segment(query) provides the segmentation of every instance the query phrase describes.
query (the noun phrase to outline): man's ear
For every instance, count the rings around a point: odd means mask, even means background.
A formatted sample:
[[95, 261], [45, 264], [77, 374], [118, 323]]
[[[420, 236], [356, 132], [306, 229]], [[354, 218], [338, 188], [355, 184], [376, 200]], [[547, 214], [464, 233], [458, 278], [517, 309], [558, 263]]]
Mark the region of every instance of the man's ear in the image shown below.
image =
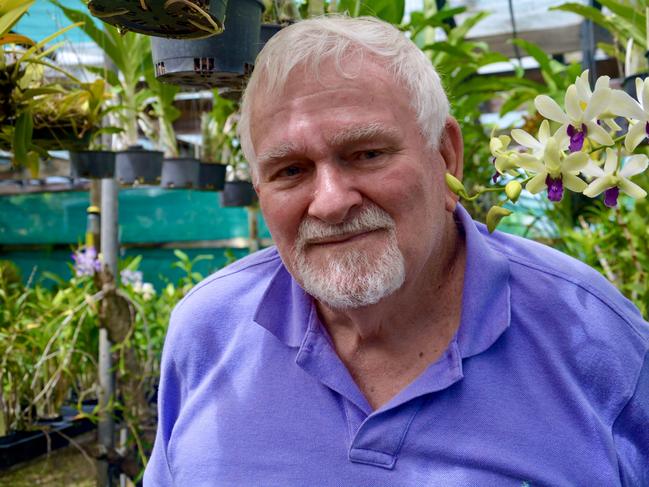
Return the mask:
[[[445, 171], [456, 177], [457, 179], [461, 180], [463, 176], [463, 140], [460, 128], [457, 122], [454, 118], [449, 116], [446, 121], [444, 129], [440, 140], [438, 149], [445, 163]], [[445, 203], [447, 211], [453, 212], [459, 197], [448, 188], [446, 188]]]

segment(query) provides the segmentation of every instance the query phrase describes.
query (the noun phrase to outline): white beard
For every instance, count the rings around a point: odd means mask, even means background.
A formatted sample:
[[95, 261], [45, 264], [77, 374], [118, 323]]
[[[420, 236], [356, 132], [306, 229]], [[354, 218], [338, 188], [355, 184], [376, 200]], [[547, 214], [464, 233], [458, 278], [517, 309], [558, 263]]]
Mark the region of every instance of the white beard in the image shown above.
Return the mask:
[[[314, 219], [306, 219], [301, 223], [296, 244], [294, 250], [295, 276], [305, 290], [316, 299], [336, 309], [353, 309], [376, 303], [401, 287], [405, 279], [405, 265], [403, 256], [398, 247], [394, 221], [385, 211], [375, 205], [368, 205], [353, 219], [338, 225], [329, 225]], [[387, 241], [382, 249], [377, 249], [369, 254], [358, 249], [338, 250], [325, 260], [323, 265], [316, 265], [307, 258], [304, 251], [310, 240], [373, 230], [380, 230], [387, 233]]]

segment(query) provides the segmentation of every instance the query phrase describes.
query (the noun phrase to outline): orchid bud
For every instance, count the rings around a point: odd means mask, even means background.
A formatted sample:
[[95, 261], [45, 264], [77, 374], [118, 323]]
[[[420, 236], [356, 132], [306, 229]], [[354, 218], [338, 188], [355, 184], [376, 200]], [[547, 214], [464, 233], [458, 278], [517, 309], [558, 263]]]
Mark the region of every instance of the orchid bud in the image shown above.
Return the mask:
[[493, 233], [493, 232], [502, 219], [514, 213], [510, 210], [499, 206], [494, 206], [487, 212], [486, 222], [489, 233]]
[[519, 197], [522, 190], [522, 186], [520, 182], [513, 180], [508, 183], [505, 187], [505, 192], [507, 196], [511, 201], [515, 203]]
[[449, 173], [445, 173], [445, 178], [447, 186], [450, 188], [452, 192], [462, 197], [466, 197], [467, 193], [465, 188], [462, 182], [454, 176]]

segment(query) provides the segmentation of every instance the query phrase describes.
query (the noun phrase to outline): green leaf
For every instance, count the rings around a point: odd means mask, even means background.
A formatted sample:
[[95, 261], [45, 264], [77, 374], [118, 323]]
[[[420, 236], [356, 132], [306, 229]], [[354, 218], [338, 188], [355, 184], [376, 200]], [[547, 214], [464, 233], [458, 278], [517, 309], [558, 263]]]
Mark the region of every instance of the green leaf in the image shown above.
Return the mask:
[[448, 25], [444, 22], [453, 17], [466, 11], [466, 7], [458, 7], [454, 8], [445, 8], [428, 17], [424, 18], [423, 14], [419, 14], [419, 16], [411, 15], [411, 20], [409, 27], [413, 30], [412, 37], [414, 37], [420, 33], [424, 28], [428, 27], [437, 28], [437, 27], [448, 28]]
[[451, 30], [448, 36], [448, 41], [451, 43], [456, 43], [462, 41], [467, 35], [470, 30], [481, 21], [488, 16], [489, 16], [489, 12], [480, 12], [468, 18], [460, 25], [455, 28]]
[[12, 9], [7, 12], [2, 14], [0, 18], [0, 37], [4, 36], [8, 32], [11, 30], [11, 29], [32, 5], [35, 2], [31, 1]]
[[336, 8], [337, 12], [348, 12], [350, 16], [354, 17], [363, 16], [372, 16], [380, 18], [393, 24], [400, 24], [403, 18], [405, 7], [405, 0], [342, 0], [337, 3]]
[[33, 131], [33, 124], [32, 115], [29, 110], [25, 110], [18, 118], [16, 122], [13, 138], [12, 150], [14, 154], [14, 163], [18, 166], [23, 166], [27, 163], [28, 153], [31, 143]]
[[512, 43], [521, 47], [538, 62], [540, 69], [551, 88], [551, 90], [555, 90], [557, 86], [561, 82], [556, 76], [551, 64], [552, 58], [547, 54], [537, 45], [524, 39], [518, 38], [516, 39], [512, 39]]
[[120, 81], [118, 75], [116, 71], [110, 70], [104, 67], [90, 66], [85, 66], [85, 69], [107, 81], [109, 85], [116, 87], [120, 86]]

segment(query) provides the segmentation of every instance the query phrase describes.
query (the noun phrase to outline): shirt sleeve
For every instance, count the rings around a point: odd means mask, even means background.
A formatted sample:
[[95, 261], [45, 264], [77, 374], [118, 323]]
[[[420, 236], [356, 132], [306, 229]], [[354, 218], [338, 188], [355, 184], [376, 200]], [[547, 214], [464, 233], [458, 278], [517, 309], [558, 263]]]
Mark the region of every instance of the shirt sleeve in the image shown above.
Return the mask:
[[616, 420], [613, 425], [613, 435], [617, 450], [620, 475], [623, 486], [649, 486], [649, 355], [646, 355], [634, 393]]
[[168, 459], [168, 449], [172, 431], [178, 415], [182, 401], [182, 382], [171, 352], [171, 344], [166, 342], [161, 364], [160, 384], [158, 394], [158, 423], [155, 441], [152, 454], [146, 468], [143, 479], [143, 487], [170, 487], [174, 485], [173, 479]]

